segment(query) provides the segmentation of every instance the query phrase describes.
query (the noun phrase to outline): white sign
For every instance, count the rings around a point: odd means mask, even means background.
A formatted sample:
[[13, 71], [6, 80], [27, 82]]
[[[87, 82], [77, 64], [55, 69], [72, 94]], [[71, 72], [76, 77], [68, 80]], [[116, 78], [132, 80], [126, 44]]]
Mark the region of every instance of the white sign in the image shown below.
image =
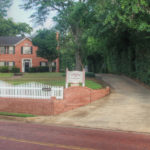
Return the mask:
[[66, 69], [66, 88], [68, 88], [68, 84], [70, 83], [73, 84], [77, 84], [82, 83], [82, 86], [85, 86], [85, 70], [81, 71], [68, 71], [68, 69]]

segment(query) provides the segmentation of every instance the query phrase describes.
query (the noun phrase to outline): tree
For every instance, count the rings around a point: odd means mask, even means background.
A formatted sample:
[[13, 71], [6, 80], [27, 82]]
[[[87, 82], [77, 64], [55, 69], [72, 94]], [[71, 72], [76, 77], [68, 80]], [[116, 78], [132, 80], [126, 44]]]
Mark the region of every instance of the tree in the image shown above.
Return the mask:
[[[100, 44], [95, 44], [97, 47], [97, 52], [100, 52], [104, 65], [104, 71], [111, 73], [124, 74], [136, 78], [140, 79], [146, 83], [150, 84], [150, 79], [149, 81], [150, 73], [149, 67], [150, 63], [149, 59], [150, 55], [149, 46], [150, 39], [149, 24], [150, 26], [149, 20], [150, 15], [149, 6], [150, 4], [148, 0], [135, 0], [131, 1], [127, 0], [95, 0], [94, 2], [91, 0], [91, 5], [92, 9], [91, 9], [94, 13], [93, 17], [95, 20], [93, 24], [90, 29], [91, 31], [90, 35]], [[98, 66], [100, 59], [97, 63], [93, 63], [94, 66]], [[93, 54], [94, 58], [97, 56], [97, 53]], [[91, 56], [90, 59], [91, 61]]]
[[7, 12], [8, 8], [12, 5], [12, 0], [0, 0], [0, 17], [2, 17], [7, 16]]
[[[150, 0], [83, 0], [42, 0], [38, 1], [28, 0], [24, 0], [24, 9], [33, 9], [34, 7], [35, 13], [31, 16], [38, 22], [44, 22], [45, 20], [53, 10], [57, 11], [55, 18], [57, 28], [60, 32], [63, 39], [61, 44], [63, 57], [61, 57], [62, 60], [66, 60], [62, 64], [63, 67], [68, 66], [68, 64], [74, 62], [74, 56], [71, 60], [69, 59], [75, 52], [76, 56], [76, 69], [78, 70], [85, 64], [89, 64], [90, 71], [123, 74], [139, 79], [144, 82], [150, 84], [150, 68], [149, 70], [150, 62], [150, 8]], [[69, 65], [70, 69], [75, 66]]]
[[111, 27], [110, 26], [116, 27], [116, 30], [118, 26], [117, 26], [120, 22], [124, 24], [128, 27], [139, 31], [150, 31], [150, 22], [149, 24], [150, 16], [150, 1], [148, 0], [95, 0], [96, 7], [95, 5], [95, 7], [96, 13], [100, 20], [103, 21], [103, 25]]
[[8, 18], [8, 19], [6, 18], [7, 14], [8, 8], [11, 6], [12, 2], [11, 0], [0, 0], [0, 36], [10, 36], [19, 35], [24, 36], [26, 33], [29, 34], [31, 33], [32, 29], [28, 24], [24, 23], [15, 23], [12, 19]]
[[58, 58], [59, 52], [57, 49], [56, 31], [53, 29], [49, 30], [45, 29], [43, 30], [39, 30], [37, 34], [33, 39], [33, 44], [36, 46], [38, 46], [37, 55], [44, 58], [48, 60], [49, 71], [51, 72], [52, 70], [52, 62], [56, 59]]
[[18, 35], [25, 36], [25, 34], [30, 34], [32, 30], [32, 29], [28, 24], [24, 23], [17, 23], [13, 22], [13, 20], [9, 18], [10, 19], [5, 19], [1, 17], [0, 18], [0, 36], [13, 36]]
[[84, 66], [83, 65], [81, 58], [82, 45], [81, 40], [84, 28], [85, 23], [88, 11], [87, 6], [87, 1], [85, 0], [75, 0], [77, 1], [71, 0], [43, 0], [39, 1], [23, 0], [24, 2], [23, 8], [26, 10], [29, 9], [35, 9], [35, 13], [30, 16], [35, 19], [39, 23], [44, 22], [48, 16], [53, 10], [57, 11], [57, 16], [54, 18], [58, 25], [60, 32], [66, 33], [66, 35], [69, 31], [72, 35], [73, 40], [74, 44], [75, 53], [76, 59], [76, 70], [82, 70], [80, 69]]

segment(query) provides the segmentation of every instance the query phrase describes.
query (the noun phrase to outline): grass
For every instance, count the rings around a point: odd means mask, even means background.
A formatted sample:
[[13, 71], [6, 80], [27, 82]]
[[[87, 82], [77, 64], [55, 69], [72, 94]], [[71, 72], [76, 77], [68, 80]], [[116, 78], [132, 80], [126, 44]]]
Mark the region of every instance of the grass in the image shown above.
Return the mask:
[[[11, 84], [16, 85], [22, 84], [30, 82], [37, 82], [50, 85], [55, 86], [64, 86], [65, 88], [65, 78], [64, 73], [26, 73], [22, 76], [18, 78], [14, 78], [11, 73], [10, 75], [9, 73], [5, 75], [7, 76], [6, 78], [2, 78], [2, 76], [0, 76], [0, 80], [3, 80]], [[94, 78], [87, 78], [85, 84], [88, 88], [94, 89], [98, 89], [102, 88], [102, 85], [101, 85], [95, 81], [91, 80]]]
[[8, 78], [13, 77], [13, 73], [0, 73], [0, 78]]
[[63, 77], [63, 73], [49, 73], [45, 72], [47, 73], [25, 73], [23, 77], [24, 78], [36, 78], [34, 77], [39, 78], [58, 78]]
[[91, 80], [86, 80], [85, 85], [85, 86], [90, 88], [93, 89], [101, 89], [102, 87], [102, 85], [98, 83]]
[[21, 117], [37, 117], [35, 115], [29, 114], [15, 113], [4, 112], [0, 112], [0, 115], [7, 116]]

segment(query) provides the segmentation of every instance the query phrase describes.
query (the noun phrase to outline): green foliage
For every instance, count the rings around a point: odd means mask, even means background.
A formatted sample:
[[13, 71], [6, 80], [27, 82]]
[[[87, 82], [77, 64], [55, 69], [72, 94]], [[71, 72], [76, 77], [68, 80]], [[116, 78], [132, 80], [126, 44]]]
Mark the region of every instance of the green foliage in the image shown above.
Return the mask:
[[6, 18], [7, 14], [7, 12], [9, 8], [12, 4], [12, 0], [0, 0], [0, 36], [8, 36], [19, 35], [24, 36], [26, 32], [27, 33], [30, 34], [32, 30], [32, 29], [28, 24], [24, 23], [16, 23], [10, 18]]
[[0, 17], [2, 17], [7, 16], [7, 12], [8, 8], [12, 5], [12, 1], [10, 0], [0, 0]]
[[11, 78], [13, 75], [13, 73], [0, 73], [0, 78]]
[[13, 66], [10, 70], [10, 72], [15, 73], [19, 73], [20, 72], [20, 68], [14, 67]]
[[43, 1], [45, 0], [40, 1], [36, 1], [26, 0], [24, 3], [23, 8], [26, 9], [33, 9], [36, 11], [35, 12], [31, 17], [35, 19], [37, 23], [43, 23], [48, 16], [53, 10], [57, 11], [57, 16], [54, 17], [54, 19], [57, 23], [57, 28], [64, 36], [68, 36], [68, 31], [71, 36], [72, 44], [72, 48], [74, 49], [75, 55], [75, 59], [76, 63], [75, 66], [77, 70], [81, 70], [84, 64], [83, 63], [83, 54], [82, 54], [84, 50], [83, 40], [84, 27], [88, 25], [86, 22], [89, 18], [87, 17], [88, 15], [88, 8], [85, 0], [75, 0], [77, 1], [71, 0], [68, 1], [64, 0], [51, 0]]
[[89, 1], [83, 0], [67, 0], [46, 0], [37, 1], [26, 0], [24, 3], [24, 9], [30, 9], [34, 8], [35, 12], [32, 16], [38, 22], [43, 22], [54, 9], [57, 11], [57, 15], [53, 18], [56, 22], [56, 28], [60, 31], [61, 37], [60, 42], [61, 52], [60, 57], [62, 72], [67, 66], [71, 71], [76, 66], [85, 67], [83, 66], [88, 65], [89, 72], [101, 72], [110, 73], [123, 74], [139, 79], [144, 82], [150, 84], [150, 68], [149, 70], [150, 62], [150, 20], [150, 1], [146, 0], [88, 0]]
[[101, 89], [102, 88], [102, 84], [101, 86], [100, 84], [95, 82], [95, 81], [90, 80], [86, 80], [85, 82], [85, 86], [90, 88], [93, 89]]
[[16, 67], [12, 67], [5, 66], [1, 67], [0, 68], [0, 72], [3, 73], [8, 73], [8, 72], [12, 73], [16, 73], [20, 72], [20, 69]]
[[1, 73], [5, 73], [9, 72], [9, 67], [5, 66], [4, 67], [0, 67], [0, 71]]
[[95, 73], [93, 72], [87, 72], [85, 73], [86, 77], [95, 77]]
[[135, 29], [141, 31], [150, 31], [150, 26], [149, 22], [150, 16], [150, 11], [149, 4], [150, 6], [150, 1], [146, 0], [107, 0], [95, 0], [97, 1], [96, 5], [97, 4], [95, 8], [96, 8], [97, 14], [96, 14], [99, 19], [99, 20], [103, 21], [103, 25], [107, 26], [108, 27], [112, 26], [116, 28], [119, 23], [123, 23], [124, 24], [130, 28]]
[[0, 115], [7, 116], [21, 117], [37, 117], [35, 115], [29, 114], [16, 113], [4, 112], [0, 112]]
[[67, 67], [70, 71], [71, 70], [75, 69], [75, 59], [74, 50], [68, 49], [67, 46], [63, 49], [60, 49], [60, 70], [61, 72], [65, 72], [66, 70]]
[[19, 35], [24, 36], [26, 32], [27, 33], [29, 34], [32, 30], [32, 29], [28, 24], [24, 23], [17, 23], [13, 22], [13, 20], [9, 18], [10, 19], [7, 19], [0, 17], [0, 36], [8, 36]]
[[[20, 76], [19, 80], [18, 78], [17, 78], [12, 80], [12, 74], [8, 73], [4, 73], [2, 74], [1, 72], [0, 77], [0, 79], [3, 80], [4, 80], [9, 83], [15, 85], [22, 84], [30, 82], [36, 82], [45, 84], [55, 86], [64, 86], [65, 88], [65, 73], [52, 73], [46, 72], [48, 73], [42, 72], [44, 73], [26, 73], [22, 75], [24, 76]], [[88, 88], [97, 89], [102, 88], [102, 85], [96, 82], [97, 81], [92, 78], [93, 79], [88, 78], [90, 79], [86, 79], [85, 84]], [[88, 73], [91, 75], [93, 75], [93, 73]], [[5, 77], [6, 77], [7, 75], [7, 78], [2, 78]]]
[[39, 66], [41, 67], [35, 67], [29, 68], [29, 72], [31, 73], [38, 72], [48, 72], [49, 70], [49, 69], [46, 65], [46, 67]]
[[58, 58], [59, 54], [59, 51], [57, 49], [56, 31], [54, 29], [48, 30], [44, 29], [46, 30], [39, 30], [37, 35], [32, 39], [34, 40], [32, 40], [34, 45], [37, 46], [38, 46], [37, 55], [44, 58], [48, 60], [48, 64], [51, 72], [52, 70], [51, 71], [52, 66], [52, 62], [57, 58]]
[[47, 59], [51, 62], [57, 58], [58, 56], [58, 51], [56, 50], [57, 48], [56, 32], [57, 31], [52, 30], [48, 30], [44, 29], [46, 30], [39, 30], [37, 35], [35, 35], [37, 36], [33, 38], [33, 43], [35, 46], [39, 46], [38, 47], [37, 55]]

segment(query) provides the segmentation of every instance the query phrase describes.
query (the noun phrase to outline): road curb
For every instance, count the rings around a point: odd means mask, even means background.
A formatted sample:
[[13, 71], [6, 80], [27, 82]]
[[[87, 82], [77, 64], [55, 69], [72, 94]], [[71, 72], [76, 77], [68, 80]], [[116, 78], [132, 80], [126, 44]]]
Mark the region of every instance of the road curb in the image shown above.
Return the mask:
[[0, 115], [0, 120], [4, 120], [17, 121], [25, 121], [25, 118], [21, 117], [9, 116]]

